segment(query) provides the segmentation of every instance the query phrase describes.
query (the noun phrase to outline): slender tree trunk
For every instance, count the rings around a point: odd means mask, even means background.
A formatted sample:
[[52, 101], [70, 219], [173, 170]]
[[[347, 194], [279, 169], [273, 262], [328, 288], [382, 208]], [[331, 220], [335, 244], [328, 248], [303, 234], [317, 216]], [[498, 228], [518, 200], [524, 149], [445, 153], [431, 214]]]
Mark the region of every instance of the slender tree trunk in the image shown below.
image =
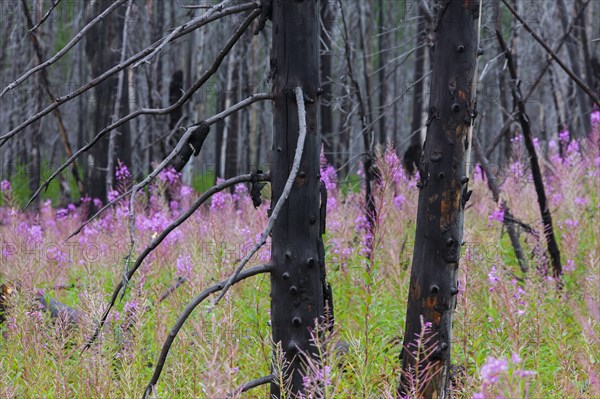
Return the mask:
[[551, 259], [554, 278], [559, 279], [562, 274], [562, 268], [559, 248], [554, 235], [552, 217], [549, 209], [540, 167], [537, 155], [533, 141], [529, 117], [528, 118], [519, 85], [516, 71], [512, 62], [512, 56], [499, 32], [497, 32], [497, 38], [505, 54], [510, 75], [513, 81], [512, 90], [514, 101], [517, 107], [519, 123], [520, 123], [524, 139], [524, 142], [528, 152], [534, 184], [538, 199], [538, 203], [544, 227], [544, 232], [547, 242], [548, 250]]
[[[579, 122], [577, 131], [579, 132], [578, 137], [585, 137], [591, 129], [591, 125], [588, 115], [588, 111], [591, 107], [590, 103], [582, 89], [577, 86], [574, 82], [570, 80], [569, 83], [575, 91], [576, 99], [570, 105], [569, 109], [575, 113], [576, 108], [575, 103], [579, 104], [579, 109], [578, 118]], [[577, 45], [573, 37], [569, 36], [566, 41], [566, 45], [571, 65], [571, 69], [576, 76], [581, 76], [580, 59], [577, 49]], [[567, 31], [569, 26], [569, 11], [567, 8], [564, 0], [557, 0], [557, 4], [562, 26], [565, 31]]]
[[[385, 31], [385, 12], [384, 8], [387, 3], [382, 0], [378, 0], [378, 17], [379, 21], [378, 28], [378, 44], [379, 52], [378, 56], [379, 62], [378, 71], [380, 88], [379, 93], [379, 100], [380, 114], [379, 125], [380, 143], [385, 144], [388, 138], [387, 132], [385, 127], [386, 125], [386, 110], [385, 105], [387, 94], [387, 86], [385, 80], [386, 64], [387, 60], [386, 53], [388, 45], [388, 35]], [[391, 136], [391, 137], [393, 141], [393, 136]]]
[[[401, 394], [410, 393], [420, 398], [448, 398], [448, 385], [452, 336], [451, 332], [453, 311], [456, 305], [457, 282], [460, 248], [462, 242], [464, 206], [471, 193], [467, 190], [468, 179], [465, 172], [465, 150], [468, 146], [468, 130], [474, 115], [471, 92], [477, 49], [476, 23], [478, 14], [478, 1], [451, 0], [441, 3], [433, 63], [428, 128], [420, 170], [420, 190], [417, 215], [417, 222], [409, 292], [403, 350], [401, 356], [403, 372], [399, 389]], [[421, 316], [425, 323], [431, 323], [434, 348], [424, 348], [435, 352], [428, 358], [416, 361], [409, 346], [422, 331]], [[430, 380], [426, 385], [414, 386], [415, 368], [418, 362], [420, 371], [430, 365]]]
[[422, 144], [421, 132], [423, 109], [423, 81], [422, 77], [424, 72], [425, 56], [425, 49], [424, 45], [426, 41], [425, 20], [423, 9], [419, 8], [419, 16], [417, 26], [415, 60], [414, 79], [415, 83], [414, 88], [411, 130], [410, 144], [404, 154], [403, 159], [404, 166], [409, 175], [413, 176], [416, 171], [420, 161], [422, 150]]
[[[293, 397], [303, 391], [302, 368], [302, 353], [314, 353], [310, 335], [315, 322], [324, 322], [327, 293], [325, 278], [324, 250], [321, 235], [324, 230], [324, 214], [320, 208], [320, 149], [321, 141], [318, 118], [319, 58], [319, 1], [285, 1], [274, 1], [272, 6], [273, 36], [271, 60], [273, 79], [273, 128], [274, 133], [271, 163], [272, 207], [276, 203], [282, 192], [292, 166], [299, 133], [299, 118], [293, 89], [299, 85], [303, 90], [306, 100], [307, 135], [299, 171], [288, 198], [278, 216], [272, 231], [271, 316], [273, 339], [276, 345], [280, 344], [289, 367], [283, 370], [284, 379], [289, 379], [291, 393], [284, 396]], [[278, 398], [283, 397], [279, 384], [273, 383], [270, 388], [272, 397]]]
[[330, 162], [334, 163], [335, 167], [338, 168], [342, 166], [335, 162], [338, 158], [335, 153], [339, 139], [338, 134], [335, 134], [333, 129], [332, 86], [331, 82], [332, 74], [332, 61], [331, 38], [334, 19], [333, 3], [329, 1], [321, 1], [320, 17], [322, 24], [320, 34], [321, 49], [320, 64], [320, 79], [323, 91], [321, 98], [321, 104], [320, 108], [321, 116], [321, 133], [323, 137], [324, 149], [325, 154]]
[[[125, 14], [125, 6], [112, 13], [105, 24], [100, 24], [92, 28], [86, 37], [86, 50], [93, 77], [98, 76], [118, 62], [120, 57], [119, 50], [121, 45], [123, 26]], [[88, 167], [89, 195], [94, 198], [106, 199], [106, 173], [114, 174], [114, 170], [107, 171], [109, 136], [100, 140], [92, 148], [88, 157]], [[94, 88], [95, 107], [91, 125], [88, 130], [90, 138], [94, 136], [110, 123], [114, 108], [118, 79], [115, 75]], [[116, 150], [115, 157], [129, 166], [131, 158], [130, 145], [129, 124], [124, 124], [119, 130], [115, 145]], [[129, 113], [127, 76], [123, 80], [123, 89], [120, 108], [124, 115]], [[110, 6], [113, 1], [101, 0], [95, 4], [96, 10], [92, 15], [96, 15]]]

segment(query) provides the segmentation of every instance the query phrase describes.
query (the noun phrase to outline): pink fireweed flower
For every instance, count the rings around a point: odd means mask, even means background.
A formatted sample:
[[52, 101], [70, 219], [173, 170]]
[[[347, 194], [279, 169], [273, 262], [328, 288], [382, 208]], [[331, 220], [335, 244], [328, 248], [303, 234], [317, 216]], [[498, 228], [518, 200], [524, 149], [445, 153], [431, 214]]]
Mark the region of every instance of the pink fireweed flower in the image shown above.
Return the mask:
[[37, 225], [33, 225], [28, 229], [29, 237], [30, 242], [36, 244], [41, 244], [43, 241], [43, 235], [42, 231], [41, 226]]
[[559, 132], [559, 140], [563, 143], [569, 143], [570, 139], [570, 134], [569, 130], [566, 129]]
[[189, 278], [191, 275], [193, 268], [193, 264], [192, 260], [189, 255], [182, 255], [177, 258], [176, 264], [176, 268], [178, 276], [181, 277]]
[[119, 197], [119, 192], [115, 190], [110, 190], [107, 194], [107, 198], [109, 202], [111, 202], [115, 200], [115, 199]]
[[481, 376], [483, 380], [484, 384], [492, 384], [498, 382], [500, 375], [508, 371], [508, 362], [504, 359], [497, 359], [492, 357], [488, 357], [486, 363], [482, 367], [480, 371]]
[[590, 115], [591, 124], [594, 125], [600, 125], [600, 110], [598, 109], [594, 109]]
[[574, 140], [570, 142], [569, 143], [567, 147], [567, 155], [572, 156], [578, 155], [579, 153], [579, 143], [575, 140]]
[[[490, 223], [494, 221], [499, 221], [497, 222], [503, 223], [505, 214], [504, 215], [504, 210], [501, 206], [500, 208], [496, 209], [492, 214], [488, 216], [488, 220]], [[488, 222], [488, 226], [490, 225]]]
[[138, 301], [134, 299], [125, 303], [123, 310], [124, 312], [128, 314], [132, 314], [136, 313], [139, 308], [139, 303]]
[[397, 155], [393, 149], [388, 148], [384, 155], [384, 159], [385, 163], [388, 167], [391, 173], [392, 181], [396, 184], [403, 180], [406, 180], [406, 176], [404, 176], [403, 170], [400, 165], [400, 161]]
[[580, 207], [585, 207], [589, 204], [589, 200], [585, 197], [576, 197], [574, 201], [575, 205], [579, 206]]
[[398, 210], [401, 210], [406, 201], [406, 197], [401, 194], [400, 194], [394, 198], [394, 204]]
[[193, 189], [189, 186], [185, 185], [182, 185], [180, 189], [180, 196], [182, 197], [186, 197], [192, 194], [193, 193]]
[[327, 190], [330, 191], [334, 190], [337, 186], [337, 175], [334, 167], [330, 165], [326, 167], [321, 169], [321, 179], [324, 183]]
[[125, 181], [131, 178], [131, 174], [126, 165], [119, 160], [118, 159], [118, 163], [115, 169], [115, 175], [117, 180], [120, 181]]
[[176, 171], [173, 167], [168, 167], [162, 171], [159, 175], [159, 179], [163, 182], [170, 186], [174, 185], [180, 180], [181, 174]]
[[496, 284], [499, 280], [499, 278], [496, 273], [497, 273], [497, 270], [495, 265], [493, 265], [488, 274], [488, 278], [490, 285], [489, 292], [493, 291]]
[[11, 191], [12, 190], [11, 186], [10, 181], [6, 180], [2, 180], [0, 183], [0, 191], [7, 193]]

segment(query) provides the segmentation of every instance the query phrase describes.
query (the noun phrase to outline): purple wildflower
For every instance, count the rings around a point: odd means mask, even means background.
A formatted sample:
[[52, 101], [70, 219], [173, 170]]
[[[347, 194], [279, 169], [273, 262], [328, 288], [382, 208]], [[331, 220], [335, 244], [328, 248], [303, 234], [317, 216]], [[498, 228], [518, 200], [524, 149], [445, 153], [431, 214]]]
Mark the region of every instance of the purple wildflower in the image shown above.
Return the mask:
[[329, 191], [334, 190], [337, 186], [337, 175], [335, 170], [333, 166], [330, 165], [326, 167], [321, 169], [321, 179], [324, 183], [327, 190]]
[[490, 285], [489, 292], [493, 291], [496, 284], [499, 280], [499, 278], [496, 273], [497, 273], [496, 267], [497, 266], [493, 265], [488, 274], [488, 278]]
[[482, 367], [480, 373], [485, 385], [486, 384], [492, 384], [497, 382], [500, 375], [508, 371], [508, 362], [504, 359], [496, 359], [492, 357], [488, 357], [486, 363]]
[[184, 277], [189, 278], [193, 269], [193, 264], [191, 259], [189, 255], [183, 255], [178, 257], [176, 263], [176, 267], [177, 273], [179, 277]]
[[111, 202], [115, 200], [115, 199], [119, 197], [119, 192], [115, 190], [110, 190], [107, 194], [107, 198], [109, 202]]
[[394, 204], [398, 210], [401, 210], [406, 201], [406, 197], [401, 194], [400, 194], [394, 198]]
[[505, 214], [504, 213], [504, 209], [501, 207], [497, 209], [490, 215], [489, 214], [488, 220], [489, 222], [496, 221], [503, 223]]
[[12, 190], [11, 186], [10, 181], [6, 180], [2, 180], [0, 183], [0, 191], [5, 192], [9, 192]]
[[180, 196], [182, 197], [186, 197], [192, 194], [193, 193], [193, 189], [189, 186], [185, 185], [182, 185], [180, 189]]
[[181, 174], [176, 171], [173, 167], [168, 167], [162, 171], [159, 176], [159, 179], [167, 184], [167, 185], [172, 186], [176, 184], [179, 180], [181, 176]]
[[118, 181], [125, 181], [131, 178], [131, 174], [126, 165], [119, 160], [118, 159], [118, 164], [115, 168], [115, 175]]
[[29, 237], [30, 242], [37, 244], [41, 244], [43, 241], [43, 235], [41, 227], [38, 225], [33, 225], [28, 229]]
[[600, 126], [600, 110], [598, 109], [594, 109], [596, 110], [593, 110], [590, 116], [591, 124], [594, 125], [599, 124]]
[[128, 314], [132, 314], [136, 313], [139, 308], [139, 303], [138, 301], [134, 299], [125, 303], [123, 310], [124, 312]]

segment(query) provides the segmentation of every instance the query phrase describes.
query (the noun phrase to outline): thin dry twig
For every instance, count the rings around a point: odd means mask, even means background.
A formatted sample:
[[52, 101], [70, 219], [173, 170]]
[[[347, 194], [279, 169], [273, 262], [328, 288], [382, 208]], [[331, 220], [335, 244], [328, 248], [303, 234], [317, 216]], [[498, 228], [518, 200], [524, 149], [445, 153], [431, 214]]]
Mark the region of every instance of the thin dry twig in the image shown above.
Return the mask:
[[31, 33], [41, 26], [48, 18], [54, 9], [59, 5], [62, 0], [51, 0], [51, 6], [44, 16], [43, 16], [37, 24], [31, 28], [30, 28], [28, 32]]

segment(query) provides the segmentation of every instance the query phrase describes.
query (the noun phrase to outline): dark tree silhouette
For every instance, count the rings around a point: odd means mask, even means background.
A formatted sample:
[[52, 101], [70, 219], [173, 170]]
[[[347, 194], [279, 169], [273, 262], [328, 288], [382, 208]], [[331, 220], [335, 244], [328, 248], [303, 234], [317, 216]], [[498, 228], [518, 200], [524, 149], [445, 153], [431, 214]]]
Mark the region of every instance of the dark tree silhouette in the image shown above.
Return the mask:
[[[284, 371], [284, 380], [289, 381], [292, 397], [303, 389], [301, 369], [302, 354], [315, 352], [311, 347], [311, 330], [316, 320], [321, 322], [325, 315], [327, 290], [325, 279], [325, 264], [323, 244], [321, 237], [324, 229], [324, 214], [320, 217], [320, 137], [318, 116], [319, 62], [319, 2], [275, 1], [272, 8], [273, 34], [271, 64], [273, 76], [273, 122], [274, 134], [271, 158], [272, 171], [279, 171], [272, 174], [272, 204], [276, 204], [284, 189], [287, 177], [292, 166], [299, 136], [298, 126], [303, 123], [299, 116], [294, 90], [296, 86], [303, 88], [306, 105], [306, 135], [303, 154], [298, 173], [288, 197], [275, 222], [272, 233], [271, 312], [273, 339], [276, 344], [281, 343], [288, 366]], [[281, 386], [272, 382], [271, 395], [277, 398], [281, 397]]]
[[[417, 222], [409, 292], [403, 350], [401, 356], [403, 371], [400, 387], [400, 394], [408, 393], [425, 398], [448, 398], [446, 386], [449, 378], [452, 317], [456, 302], [457, 286], [457, 272], [462, 239], [464, 206], [470, 195], [467, 184], [465, 157], [469, 143], [468, 131], [474, 117], [471, 90], [477, 51], [476, 25], [478, 13], [478, 1], [451, 0], [441, 4], [435, 28], [437, 40], [435, 44], [427, 136], [419, 169], [420, 174]], [[425, 323], [431, 323], [431, 333], [435, 335], [436, 349], [434, 354], [426, 359], [417, 359], [409, 352], [409, 345], [422, 331], [421, 317]], [[416, 365], [420, 360], [419, 369], [429, 368], [429, 382], [421, 386], [411, 386]]]

